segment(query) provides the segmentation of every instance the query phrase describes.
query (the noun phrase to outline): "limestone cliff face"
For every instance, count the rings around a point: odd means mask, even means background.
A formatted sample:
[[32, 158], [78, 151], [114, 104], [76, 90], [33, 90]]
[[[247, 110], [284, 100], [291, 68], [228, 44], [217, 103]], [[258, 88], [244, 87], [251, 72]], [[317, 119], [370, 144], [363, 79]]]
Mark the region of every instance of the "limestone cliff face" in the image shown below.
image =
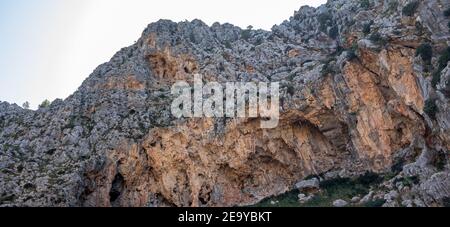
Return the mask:
[[[357, 1], [331, 1], [319, 8], [303, 7], [289, 20], [273, 28], [271, 32], [259, 30], [243, 30], [229, 24], [215, 24], [210, 27], [199, 21], [177, 23], [161, 21], [149, 25], [137, 43], [120, 51], [107, 63], [98, 67], [74, 94], [65, 100], [57, 100], [48, 108], [32, 111], [0, 102], [0, 206], [229, 206], [253, 204], [267, 197], [288, 191], [299, 181], [310, 175], [346, 170], [356, 175], [367, 171], [388, 172], [394, 164], [418, 150], [423, 151], [422, 158], [410, 160], [407, 171], [417, 173], [424, 179], [415, 192], [430, 206], [449, 196], [448, 183], [448, 164], [438, 169], [433, 166], [434, 154], [441, 153], [448, 159], [450, 122], [448, 89], [450, 69], [440, 70], [437, 86], [432, 86], [429, 67], [438, 65], [450, 38], [444, 11], [450, 7], [450, 2], [438, 0], [419, 1], [411, 15], [403, 10], [410, 1], [369, 1], [369, 6]], [[174, 119], [169, 110], [173, 98], [169, 89], [176, 80], [192, 81], [195, 73], [204, 74], [204, 79], [223, 83], [233, 81], [276, 81], [282, 84], [281, 121], [275, 129], [260, 129], [259, 119]], [[423, 43], [429, 43], [435, 53], [428, 64], [416, 52]], [[428, 112], [431, 99], [438, 106], [434, 113]]]

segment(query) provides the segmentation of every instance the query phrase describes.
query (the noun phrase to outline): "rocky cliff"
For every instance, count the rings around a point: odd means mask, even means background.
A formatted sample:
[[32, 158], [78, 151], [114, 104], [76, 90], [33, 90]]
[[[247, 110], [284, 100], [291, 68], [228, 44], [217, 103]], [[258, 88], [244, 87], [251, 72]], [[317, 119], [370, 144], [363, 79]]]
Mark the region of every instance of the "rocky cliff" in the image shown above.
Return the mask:
[[[413, 177], [419, 179], [407, 188], [387, 182], [389, 189], [409, 198], [413, 197], [417, 206], [441, 206], [449, 202], [450, 192], [449, 150], [450, 146], [450, 68], [446, 65], [450, 59], [449, 0], [404, 1], [391, 0], [331, 1], [317, 8], [303, 7], [290, 18], [269, 31], [244, 29], [228, 24], [214, 24], [210, 27], [198, 20], [178, 23], [162, 20], [149, 25], [135, 44], [119, 51], [110, 61], [98, 67], [84, 82], [76, 92], [65, 100], [56, 100], [48, 107], [33, 111], [0, 102], [0, 206], [234, 206], [255, 204], [265, 198], [291, 190], [297, 182], [311, 175], [341, 175], [356, 176], [367, 171], [378, 173], [394, 173], [394, 179]], [[205, 80], [218, 82], [245, 81], [281, 82], [281, 117], [279, 127], [272, 129], [261, 129], [257, 118], [242, 119], [212, 118], [175, 119], [169, 110], [173, 97], [169, 89], [176, 80], [192, 81], [195, 73], [203, 74]]]

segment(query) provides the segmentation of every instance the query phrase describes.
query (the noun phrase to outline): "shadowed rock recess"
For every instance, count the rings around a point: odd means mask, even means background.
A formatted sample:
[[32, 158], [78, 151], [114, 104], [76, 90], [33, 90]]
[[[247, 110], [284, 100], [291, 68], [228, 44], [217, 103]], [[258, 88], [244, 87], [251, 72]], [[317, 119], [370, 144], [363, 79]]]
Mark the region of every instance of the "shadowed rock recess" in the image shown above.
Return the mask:
[[[56, 100], [48, 107], [33, 111], [3, 102], [0, 106], [0, 206], [242, 206], [255, 204], [266, 198], [278, 195], [294, 189], [295, 184], [311, 175], [348, 177], [361, 175], [366, 171], [393, 176], [377, 186], [401, 199], [385, 201], [393, 206], [444, 206], [450, 203], [450, 173], [448, 164], [450, 143], [450, 67], [446, 66], [450, 58], [449, 42], [450, 2], [446, 0], [407, 1], [403, 0], [374, 0], [352, 1], [336, 0], [316, 8], [303, 7], [290, 18], [270, 31], [244, 29], [228, 24], [214, 24], [210, 27], [198, 20], [178, 23], [162, 20], [149, 25], [135, 44], [121, 50], [107, 63], [100, 66], [87, 78], [76, 92], [65, 100]], [[195, 73], [201, 73], [206, 81], [230, 82], [237, 81], [281, 82], [281, 118], [279, 126], [273, 129], [260, 129], [260, 119], [201, 118], [175, 119], [169, 110], [174, 97], [169, 90], [176, 80], [192, 81]], [[399, 185], [400, 179], [416, 179], [409, 185]]]

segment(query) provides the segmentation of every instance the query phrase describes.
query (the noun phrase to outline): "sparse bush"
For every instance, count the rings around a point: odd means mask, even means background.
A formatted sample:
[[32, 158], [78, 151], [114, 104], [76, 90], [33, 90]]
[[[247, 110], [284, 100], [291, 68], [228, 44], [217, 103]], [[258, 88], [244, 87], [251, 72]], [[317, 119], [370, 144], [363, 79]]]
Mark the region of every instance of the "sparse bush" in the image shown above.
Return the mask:
[[46, 99], [47, 100], [45, 100], [37, 107], [42, 108], [46, 108], [50, 106], [51, 102], [50, 101]]
[[259, 37], [258, 37], [255, 43], [255, 46], [258, 46], [262, 44], [263, 42], [263, 38]]
[[446, 9], [444, 12], [444, 16], [449, 17], [450, 15], [450, 8]]
[[334, 187], [338, 185], [345, 185], [350, 183], [351, 181], [351, 179], [349, 178], [339, 178], [341, 177], [333, 179], [328, 180], [324, 180], [320, 182], [320, 188], [326, 189], [327, 188]]
[[287, 87], [287, 93], [291, 95], [292, 97], [295, 93], [295, 87], [293, 85], [289, 84]]
[[391, 168], [391, 172], [395, 173], [396, 174], [401, 173], [399, 172], [403, 171], [403, 168], [405, 164], [405, 160], [403, 159], [399, 159], [401, 160], [398, 160], [393, 164]]
[[420, 181], [419, 177], [415, 176], [407, 176], [409, 177], [404, 177], [396, 178], [393, 182], [393, 184], [397, 184], [397, 183], [401, 182], [404, 186], [411, 187], [420, 183]]
[[330, 29], [329, 34], [330, 38], [335, 39], [339, 36], [339, 29], [337, 25], [334, 26]]
[[450, 81], [447, 81], [445, 85], [444, 89], [441, 90], [447, 98], [450, 98]]
[[440, 83], [441, 77], [441, 71], [439, 70], [437, 70], [433, 72], [432, 77], [431, 84], [433, 88], [436, 88], [438, 83]]
[[450, 207], [450, 197], [446, 197], [442, 199], [442, 203], [443, 207]]
[[390, 10], [395, 11], [397, 10], [399, 4], [397, 0], [392, 0], [389, 2], [389, 6]]
[[372, 42], [378, 45], [384, 46], [387, 42], [385, 38], [381, 36], [381, 34], [377, 32], [376, 32], [372, 34], [371, 35], [369, 38]]
[[319, 28], [321, 31], [325, 31], [327, 27], [331, 25], [332, 21], [332, 17], [330, 13], [326, 12], [324, 12], [318, 16], [318, 21], [320, 25], [320, 28]]
[[370, 1], [368, 0], [360, 0], [360, 4], [361, 8], [365, 9], [369, 9], [370, 7]]
[[373, 23], [373, 21], [371, 21], [363, 25], [363, 29], [362, 32], [366, 35], [370, 34], [371, 30], [371, 27]]
[[438, 61], [438, 68], [434, 71], [432, 75], [433, 75], [431, 83], [434, 88], [436, 88], [437, 84], [439, 83], [441, 79], [441, 75], [442, 71], [447, 65], [450, 60], [450, 47], [447, 47], [446, 49], [439, 58]]
[[190, 41], [190, 42], [195, 43], [196, 43], [196, 38], [194, 33], [191, 33], [189, 37]]
[[380, 175], [373, 172], [369, 172], [369, 171], [363, 175], [359, 176], [356, 180], [356, 183], [367, 186], [372, 184], [379, 183], [384, 179], [380, 176]]
[[437, 169], [438, 171], [442, 171], [444, 170], [447, 163], [447, 155], [445, 151], [439, 151], [435, 159], [433, 164]]
[[241, 33], [241, 38], [245, 40], [246, 41], [248, 41], [251, 36], [250, 30], [243, 30]]
[[412, 16], [416, 13], [417, 9], [419, 6], [419, 1], [414, 1], [409, 3], [403, 8], [404, 9], [402, 11], [403, 15], [408, 16]]
[[375, 199], [377, 200], [372, 200], [368, 202], [363, 205], [365, 207], [382, 207], [386, 202], [386, 200], [382, 199]]
[[450, 47], [447, 47], [444, 53], [440, 56], [438, 60], [438, 64], [439, 70], [443, 70], [447, 65], [450, 60]]
[[336, 73], [335, 66], [333, 62], [334, 61], [336, 60], [334, 58], [330, 58], [328, 59], [324, 62], [324, 65], [321, 71], [321, 74], [323, 77], [328, 75]]
[[430, 100], [426, 100], [425, 104], [424, 111], [430, 118], [435, 119], [436, 119], [436, 115], [438, 111], [438, 108], [436, 104], [436, 100], [434, 99], [428, 99]]
[[231, 45], [230, 41], [225, 41], [224, 46], [228, 49], [232, 49], [232, 45]]
[[22, 107], [25, 109], [29, 109], [30, 108], [30, 104], [27, 100], [26, 102], [22, 104]]
[[420, 183], [420, 180], [418, 176], [409, 176], [407, 177], [406, 177], [402, 179], [402, 183], [406, 186], [411, 187], [414, 185], [416, 185]]
[[350, 61], [358, 58], [358, 56], [357, 56], [355, 51], [354, 50], [351, 50], [347, 51], [347, 60], [348, 60]]
[[428, 43], [422, 43], [416, 50], [416, 56], [418, 56], [420, 55], [423, 61], [428, 64], [431, 64], [431, 60], [433, 55], [433, 50], [432, 46]]
[[254, 27], [250, 25], [250, 26], [247, 27], [247, 29], [242, 31], [241, 34], [241, 38], [245, 40], [246, 41], [248, 41], [251, 37], [251, 32], [253, 28]]

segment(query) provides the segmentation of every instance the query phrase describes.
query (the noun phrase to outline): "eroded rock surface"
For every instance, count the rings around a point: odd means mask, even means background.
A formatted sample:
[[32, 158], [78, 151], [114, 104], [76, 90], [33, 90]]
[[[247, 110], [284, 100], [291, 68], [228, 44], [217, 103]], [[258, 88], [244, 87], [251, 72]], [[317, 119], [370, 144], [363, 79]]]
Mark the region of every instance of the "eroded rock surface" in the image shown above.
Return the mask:
[[[421, 1], [411, 17], [401, 11], [410, 1], [370, 0], [368, 8], [359, 1], [336, 0], [317, 8], [303, 7], [288, 20], [268, 31], [242, 29], [229, 24], [213, 24], [210, 28], [199, 20], [178, 23], [162, 20], [149, 25], [135, 44], [120, 51], [108, 62], [98, 67], [72, 96], [63, 101], [58, 99], [47, 108], [31, 111], [6, 103], [0, 103], [0, 206], [229, 206], [253, 204], [265, 198], [293, 189], [296, 183], [309, 176], [346, 170], [358, 175], [366, 171], [387, 172], [398, 163], [398, 157], [413, 163], [420, 154], [441, 154], [442, 167], [435, 169], [433, 160], [424, 164], [423, 183], [415, 193], [422, 197], [425, 204], [431, 206], [450, 196], [448, 188], [449, 110], [448, 88], [450, 71], [447, 66], [440, 74], [439, 84], [433, 88], [429, 67], [415, 51], [422, 43], [432, 44], [434, 55], [429, 64], [436, 66], [450, 39], [447, 24], [450, 20], [443, 13], [450, 5], [449, 1], [435, 0]], [[170, 93], [170, 87], [177, 79], [192, 82], [194, 73], [202, 74], [205, 80], [219, 82], [246, 81], [281, 82], [282, 88], [281, 121], [276, 129], [260, 129], [259, 119], [175, 119], [170, 112], [170, 105], [174, 97]], [[438, 105], [434, 119], [425, 111], [426, 101], [432, 99]]]

